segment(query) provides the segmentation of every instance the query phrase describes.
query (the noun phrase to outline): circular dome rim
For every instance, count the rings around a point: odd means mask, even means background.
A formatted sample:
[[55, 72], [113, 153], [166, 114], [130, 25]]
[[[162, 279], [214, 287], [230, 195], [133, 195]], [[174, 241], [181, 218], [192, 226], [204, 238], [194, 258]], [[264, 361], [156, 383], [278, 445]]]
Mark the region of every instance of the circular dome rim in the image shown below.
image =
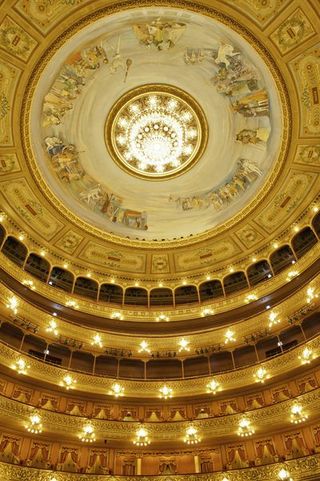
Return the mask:
[[[292, 113], [289, 95], [285, 81], [279, 68], [273, 57], [267, 49], [253, 33], [233, 18], [212, 7], [197, 4], [188, 0], [158, 0], [152, 6], [183, 9], [206, 16], [227, 26], [243, 37], [263, 60], [268, 68], [277, 88], [282, 116], [282, 135], [278, 157], [274, 162], [273, 169], [258, 192], [252, 200], [236, 214], [223, 223], [202, 232], [177, 239], [162, 239], [146, 240], [125, 236], [127, 247], [131, 247], [155, 250], [188, 246], [208, 240], [225, 232], [251, 214], [267, 196], [278, 178], [290, 148], [290, 140], [292, 133]], [[56, 38], [42, 55], [34, 67], [26, 84], [25, 91], [26, 100], [22, 105], [19, 128], [22, 140], [22, 149], [27, 166], [39, 189], [49, 203], [64, 219], [96, 238], [104, 241], [108, 241], [116, 245], [123, 246], [124, 237], [104, 230], [84, 220], [71, 211], [53, 192], [48, 186], [33, 154], [30, 135], [30, 119], [32, 99], [39, 80], [48, 63], [54, 55], [66, 41], [93, 22], [107, 16], [123, 11], [141, 7], [148, 8], [151, 4], [146, 0], [135, 0], [128, 2], [118, 2], [105, 6], [81, 19]]]

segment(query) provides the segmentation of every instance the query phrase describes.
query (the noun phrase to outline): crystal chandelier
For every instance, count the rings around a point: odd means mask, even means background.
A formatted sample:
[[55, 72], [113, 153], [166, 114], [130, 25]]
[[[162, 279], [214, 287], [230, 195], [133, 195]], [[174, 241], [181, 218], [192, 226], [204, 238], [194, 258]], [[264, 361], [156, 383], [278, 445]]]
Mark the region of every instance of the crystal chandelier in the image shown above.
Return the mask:
[[205, 125], [205, 117], [197, 103], [187, 94], [176, 87], [160, 85], [146, 85], [124, 95], [112, 108], [106, 123], [106, 140], [111, 154], [115, 160], [123, 168], [135, 174], [150, 178], [158, 178], [174, 175], [189, 165], [202, 150], [207, 134], [206, 129], [202, 129], [201, 125]]
[[225, 344], [228, 344], [230, 342], [235, 342], [236, 340], [234, 336], [234, 332], [232, 330], [228, 329], [227, 332], [226, 331], [224, 338], [225, 336]]
[[171, 398], [172, 398], [173, 394], [173, 390], [165, 384], [159, 389], [160, 394], [160, 398], [166, 399]]
[[247, 437], [251, 435], [255, 432], [251, 425], [251, 421], [247, 418], [242, 418], [239, 423], [238, 428], [238, 435], [242, 437]]
[[14, 314], [17, 314], [18, 311], [19, 301], [15, 296], [12, 296], [8, 301], [6, 305], [7, 308], [11, 310]]
[[109, 394], [114, 396], [116, 398], [120, 397], [124, 395], [124, 387], [118, 383], [113, 383], [109, 391]]
[[100, 347], [101, 349], [103, 346], [102, 339], [100, 333], [99, 335], [98, 333], [94, 335], [92, 341], [91, 340], [91, 345]]
[[189, 341], [183, 338], [178, 342], [179, 348], [179, 352], [185, 351], [189, 352], [190, 351], [189, 342]]
[[189, 426], [186, 430], [185, 436], [184, 438], [184, 442], [188, 444], [196, 444], [200, 442], [200, 438], [198, 434], [198, 430], [193, 426]]
[[146, 446], [150, 444], [150, 440], [148, 436], [148, 432], [142, 425], [136, 432], [135, 438], [133, 442], [136, 446]]
[[92, 425], [91, 424], [87, 424], [85, 425], [84, 426], [82, 432], [79, 437], [81, 441], [87, 443], [91, 443], [96, 441], [94, 429]]
[[281, 322], [279, 318], [278, 319], [278, 314], [276, 312], [272, 311], [272, 313], [271, 311], [268, 317], [269, 319], [269, 326], [270, 328], [275, 325], [279, 324]]
[[33, 434], [38, 434], [42, 432], [42, 428], [41, 417], [36, 410], [34, 413], [30, 415], [29, 421], [26, 427], [27, 431]]
[[148, 342], [144, 340], [139, 344], [140, 348], [138, 351], [139, 353], [144, 352], [150, 353], [151, 352], [149, 346]]

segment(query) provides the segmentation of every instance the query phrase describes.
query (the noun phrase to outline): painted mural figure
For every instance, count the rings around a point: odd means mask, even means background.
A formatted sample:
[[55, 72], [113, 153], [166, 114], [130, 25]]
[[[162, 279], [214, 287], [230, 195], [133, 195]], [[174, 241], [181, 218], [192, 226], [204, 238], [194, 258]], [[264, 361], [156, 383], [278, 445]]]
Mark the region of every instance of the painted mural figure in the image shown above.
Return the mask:
[[269, 103], [268, 96], [267, 92], [263, 89], [251, 93], [235, 101], [232, 106], [235, 112], [239, 113], [246, 117], [267, 116], [269, 115]]
[[167, 50], [175, 46], [177, 42], [181, 37], [185, 30], [186, 26], [184, 23], [170, 22], [162, 22], [159, 18], [149, 23], [141, 24], [133, 26], [133, 31], [140, 43], [148, 47], [153, 46], [160, 50]]
[[270, 129], [266, 128], [258, 128], [256, 129], [244, 129], [239, 132], [236, 136], [236, 140], [241, 142], [244, 144], [253, 144], [266, 143], [268, 139], [270, 133]]

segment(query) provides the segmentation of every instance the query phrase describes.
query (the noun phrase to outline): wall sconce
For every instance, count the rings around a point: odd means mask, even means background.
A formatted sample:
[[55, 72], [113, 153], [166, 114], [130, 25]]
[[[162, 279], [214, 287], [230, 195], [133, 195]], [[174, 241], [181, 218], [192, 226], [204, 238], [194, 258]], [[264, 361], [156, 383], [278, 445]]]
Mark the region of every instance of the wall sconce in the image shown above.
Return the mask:
[[52, 333], [56, 336], [58, 336], [59, 333], [57, 327], [57, 322], [53, 319], [51, 319], [47, 328], [46, 327], [46, 332]]
[[150, 440], [148, 436], [148, 432], [142, 425], [136, 432], [135, 438], [133, 442], [136, 446], [146, 446], [150, 444]]
[[66, 375], [59, 384], [64, 387], [65, 387], [66, 390], [74, 389], [75, 385], [77, 381], [74, 379], [73, 379], [71, 375]]
[[159, 390], [160, 394], [160, 398], [167, 399], [172, 398], [173, 394], [173, 392], [172, 388], [168, 387], [167, 385], [163, 385]]
[[306, 419], [309, 417], [303, 411], [303, 407], [299, 404], [297, 403], [293, 405], [291, 409], [291, 413], [290, 418], [292, 423], [297, 424], [306, 421]]
[[270, 378], [270, 376], [266, 370], [262, 367], [261, 367], [255, 372], [254, 377], [256, 382], [264, 383], [265, 381], [266, 380]]
[[123, 386], [118, 383], [113, 383], [109, 391], [109, 395], [113, 395], [116, 398], [120, 397], [124, 395], [124, 390], [125, 390]]
[[179, 352], [187, 351], [188, 352], [190, 351], [189, 342], [189, 341], [183, 338], [178, 342], [179, 348]]
[[251, 425], [251, 423], [249, 419], [247, 418], [242, 418], [239, 423], [238, 431], [238, 435], [239, 435], [242, 437], [247, 437], [251, 435], [255, 432]]
[[16, 371], [17, 371], [18, 374], [23, 374], [23, 375], [27, 374], [27, 371], [30, 367], [24, 359], [20, 358], [18, 358], [11, 366], [11, 368]]
[[301, 354], [300, 356], [299, 354], [299, 359], [300, 359], [302, 364], [310, 364], [312, 360], [316, 358], [316, 356], [312, 350], [310, 348], [306, 347], [305, 347]]
[[235, 342], [236, 340], [234, 336], [234, 332], [232, 330], [228, 329], [224, 336], [225, 338], [225, 344], [228, 344], [230, 342]]
[[92, 341], [91, 340], [91, 345], [100, 347], [101, 349], [103, 346], [102, 339], [100, 333], [99, 335], [98, 333], [94, 335]]
[[220, 384], [216, 381], [213, 378], [206, 386], [208, 394], [209, 393], [216, 394], [217, 392], [221, 390]]
[[87, 443], [91, 443], [96, 441], [95, 435], [94, 428], [91, 424], [86, 424], [83, 428], [82, 432], [79, 437], [81, 441]]
[[184, 438], [184, 442], [188, 444], [196, 444], [200, 442], [200, 438], [198, 434], [198, 430], [193, 426], [189, 426], [186, 430], [185, 436]]
[[17, 314], [19, 305], [19, 300], [14, 296], [12, 296], [8, 301], [6, 305], [7, 308], [11, 310], [14, 314]]

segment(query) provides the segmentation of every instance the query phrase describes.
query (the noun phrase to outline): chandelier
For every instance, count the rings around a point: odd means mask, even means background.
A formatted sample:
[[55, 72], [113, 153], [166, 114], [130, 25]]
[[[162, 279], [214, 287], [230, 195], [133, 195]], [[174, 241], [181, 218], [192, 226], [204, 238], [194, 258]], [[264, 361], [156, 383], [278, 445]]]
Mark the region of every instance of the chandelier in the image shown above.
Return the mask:
[[6, 305], [7, 308], [11, 310], [14, 314], [17, 314], [18, 311], [19, 301], [15, 296], [12, 296], [8, 301]]
[[236, 340], [234, 336], [234, 332], [232, 330], [228, 329], [224, 336], [225, 338], [225, 344], [228, 344], [230, 342], [235, 342]]
[[27, 425], [26, 426], [27, 431], [33, 434], [38, 434], [42, 432], [42, 428], [41, 417], [36, 411], [30, 415], [29, 421]]
[[148, 436], [148, 432], [142, 425], [136, 432], [136, 434], [135, 438], [133, 442], [136, 446], [146, 446], [150, 444], [150, 440]]
[[140, 348], [138, 351], [139, 353], [144, 352], [150, 353], [151, 352], [149, 346], [148, 342], [144, 340], [139, 344]]
[[293, 480], [290, 475], [290, 474], [286, 469], [282, 468], [278, 473], [278, 478], [283, 481], [293, 481]]
[[190, 351], [189, 342], [189, 341], [183, 338], [178, 342], [179, 348], [179, 352], [187, 351], [188, 352]]
[[92, 341], [91, 340], [91, 345], [100, 347], [101, 349], [103, 346], [102, 339], [100, 333], [99, 335], [98, 333], [94, 335]]
[[202, 150], [207, 129], [202, 129], [201, 125], [205, 124], [204, 114], [194, 99], [178, 88], [162, 84], [152, 84], [137, 88], [125, 94], [112, 108], [106, 123], [106, 139], [109, 150], [116, 162], [123, 168], [136, 175], [155, 179], [175, 175], [189, 166]]
[[56, 336], [58, 336], [57, 322], [53, 319], [52, 318], [49, 322], [47, 329], [46, 327], [46, 332], [52, 333]]
[[198, 430], [193, 426], [189, 426], [186, 430], [185, 436], [184, 438], [184, 442], [188, 444], [196, 444], [200, 442], [200, 438], [198, 434]]
[[316, 357], [314, 353], [310, 348], [307, 347], [306, 346], [299, 357], [299, 360], [300, 358], [302, 364], [310, 364], [312, 360]]

